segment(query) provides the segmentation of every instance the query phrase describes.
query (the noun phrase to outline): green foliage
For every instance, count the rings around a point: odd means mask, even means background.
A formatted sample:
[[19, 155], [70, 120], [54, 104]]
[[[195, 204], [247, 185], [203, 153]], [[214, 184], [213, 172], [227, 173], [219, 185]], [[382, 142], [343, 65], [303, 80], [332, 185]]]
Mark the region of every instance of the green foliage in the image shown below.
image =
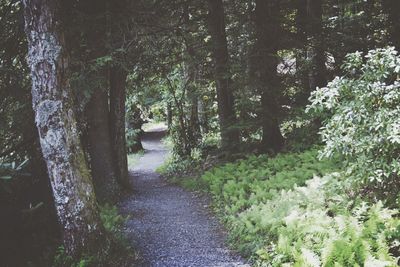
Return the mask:
[[394, 48], [372, 50], [365, 57], [359, 52], [348, 55], [343, 66], [344, 76], [335, 78], [327, 87], [318, 89], [312, 93], [311, 100], [307, 110], [325, 114], [327, 118], [321, 131], [321, 135], [325, 145], [321, 152], [321, 157], [329, 157], [336, 154], [343, 155], [348, 162], [348, 172], [359, 182], [376, 185], [385, 191], [397, 193], [392, 187], [399, 188], [398, 178], [400, 174], [400, 160], [399, 156], [400, 142], [400, 111], [398, 107], [400, 103], [400, 57]]
[[66, 254], [65, 249], [63, 246], [61, 246], [57, 248], [56, 254], [53, 261], [53, 267], [87, 267], [94, 263], [94, 257], [84, 256], [80, 259], [78, 261], [74, 261], [71, 257]]
[[222, 218], [230, 232], [230, 243], [245, 255], [252, 258], [256, 266], [396, 266], [396, 260], [390, 252], [398, 248], [400, 220], [396, 218], [397, 211], [384, 208], [381, 202], [371, 206], [356, 196], [351, 183], [341, 172], [333, 172], [340, 167], [338, 160], [317, 160], [317, 148], [301, 153], [281, 154], [274, 158], [263, 156], [255, 156], [219, 167], [205, 173], [201, 178], [207, 191], [212, 195], [217, 211]]
[[126, 130], [126, 146], [129, 150], [129, 148], [134, 146], [137, 145], [140, 136], [142, 132], [142, 129], [132, 129], [130, 128]]
[[118, 239], [122, 239], [122, 237], [121, 228], [128, 218], [121, 215], [118, 211], [117, 207], [109, 204], [105, 204], [105, 205], [100, 206], [100, 214], [101, 220], [107, 232], [111, 233], [114, 237], [117, 237]]
[[[115, 264], [123, 262], [130, 257], [132, 252], [127, 243], [121, 231], [123, 225], [128, 218], [120, 214], [119, 213], [117, 207], [109, 204], [100, 206], [100, 214], [101, 220], [105, 229], [110, 236], [112, 242], [111, 247], [108, 247], [104, 254], [95, 256], [91, 255], [82, 255], [80, 259], [76, 260], [66, 254], [65, 248], [63, 246], [59, 246], [54, 257], [52, 266], [57, 267], [77, 267], [100, 266], [112, 266], [109, 264]], [[103, 247], [106, 244], [96, 244]]]
[[[258, 266], [379, 266], [396, 266], [397, 261], [390, 252], [393, 249], [397, 249], [399, 235], [393, 236], [400, 224], [400, 220], [395, 217], [397, 211], [384, 208], [381, 202], [371, 206], [358, 200], [347, 197], [342, 190], [347, 185], [339, 181], [341, 174], [335, 173], [320, 178], [316, 177], [308, 182], [306, 187], [297, 187], [292, 190], [283, 190], [278, 197], [261, 205], [255, 206], [240, 215], [238, 225], [242, 227], [242, 235], [255, 236], [262, 235], [264, 239], [258, 244], [262, 244], [256, 254], [255, 260]], [[250, 228], [244, 228], [243, 225], [255, 225]]]
[[177, 175], [184, 176], [189, 174], [198, 172], [201, 166], [202, 160], [201, 156], [197, 154], [201, 151], [197, 149], [193, 149], [191, 155], [192, 156], [182, 157], [178, 155], [173, 155], [167, 159], [165, 163], [156, 169], [157, 173], [170, 177]]
[[250, 156], [248, 159], [239, 161], [234, 163], [230, 163], [207, 172], [202, 176], [202, 180], [206, 183], [214, 199], [221, 207], [226, 215], [233, 215], [248, 208], [252, 205], [260, 203], [270, 199], [277, 194], [282, 189], [291, 189], [295, 184], [302, 185], [308, 180], [312, 178], [314, 174], [319, 175], [326, 173], [335, 169], [335, 162], [330, 160], [320, 161], [316, 159], [317, 149], [313, 149], [302, 153], [281, 154], [272, 159], [265, 155], [259, 156]]

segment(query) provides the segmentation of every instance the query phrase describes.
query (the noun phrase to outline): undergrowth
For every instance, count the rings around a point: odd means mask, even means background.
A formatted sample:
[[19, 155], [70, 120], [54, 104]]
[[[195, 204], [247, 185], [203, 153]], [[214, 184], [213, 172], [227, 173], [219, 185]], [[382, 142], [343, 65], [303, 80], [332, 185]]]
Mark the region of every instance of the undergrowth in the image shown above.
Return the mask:
[[122, 232], [122, 227], [128, 218], [128, 217], [119, 214], [117, 207], [109, 204], [104, 205], [100, 206], [100, 216], [103, 226], [111, 241], [111, 245], [101, 244], [97, 244], [100, 246], [106, 246], [105, 251], [100, 255], [82, 255], [79, 259], [75, 260], [67, 255], [63, 246], [59, 247], [54, 258], [52, 267], [71, 267], [118, 266], [131, 266], [130, 264], [135, 261], [136, 255], [131, 251], [133, 250], [129, 245]]
[[230, 244], [245, 256], [251, 259], [255, 266], [377, 266], [397, 266], [395, 255], [399, 248], [400, 222], [397, 218], [397, 211], [385, 208], [381, 202], [375, 203], [364, 202], [350, 181], [341, 170], [342, 166], [340, 158], [318, 160], [318, 150], [314, 148], [300, 153], [285, 153], [272, 158], [265, 155], [253, 156], [217, 167], [206, 172], [199, 178], [172, 179], [172, 181], [190, 190], [203, 190], [211, 195], [216, 213], [221, 219], [228, 230]]
[[317, 158], [317, 148], [300, 153], [280, 154], [271, 160], [267, 155], [255, 156], [251, 156], [244, 160], [226, 164], [220, 167], [215, 168], [203, 174], [200, 181], [205, 184], [207, 189], [211, 194], [215, 202], [224, 215], [228, 217], [244, 210], [252, 206], [266, 201], [279, 194], [279, 190], [292, 188], [296, 185], [304, 185], [306, 181], [310, 179], [315, 175], [322, 175], [336, 169], [339, 164], [337, 160], [325, 160], [319, 161]]

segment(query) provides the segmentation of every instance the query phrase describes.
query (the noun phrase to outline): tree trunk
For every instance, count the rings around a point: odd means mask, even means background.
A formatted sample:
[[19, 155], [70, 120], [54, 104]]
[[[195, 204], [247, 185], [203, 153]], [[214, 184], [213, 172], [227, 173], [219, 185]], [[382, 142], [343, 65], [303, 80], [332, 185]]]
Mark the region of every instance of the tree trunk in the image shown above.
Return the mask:
[[400, 15], [399, 17], [400, 11], [400, 7], [399, 0], [383, 0], [383, 6], [384, 10], [388, 15], [388, 22], [390, 35], [390, 39], [392, 43], [400, 53]]
[[256, 74], [254, 75], [257, 79], [257, 87], [261, 95], [261, 117], [263, 134], [262, 137], [262, 150], [266, 152], [270, 151], [277, 152], [283, 147], [284, 140], [280, 132], [278, 120], [279, 112], [279, 108], [277, 99], [279, 95], [280, 86], [280, 80], [277, 74], [278, 57], [277, 53], [279, 45], [279, 40], [278, 38], [281, 34], [281, 30], [278, 4], [276, 0], [264, 1], [266, 0], [256, 0], [255, 18], [256, 34], [255, 52], [256, 64]]
[[87, 133], [88, 149], [90, 160], [90, 166], [97, 197], [102, 202], [114, 202], [118, 199], [119, 187], [117, 181], [117, 176], [114, 169], [112, 151], [112, 147], [109, 124], [109, 117], [108, 92], [100, 88], [96, 88], [93, 93], [89, 102], [86, 108], [87, 121], [88, 125]]
[[[117, 180], [118, 177], [116, 172], [112, 153], [113, 145], [111, 141], [110, 130], [109, 104], [108, 83], [108, 72], [105, 66], [95, 66], [99, 69], [88, 77], [94, 86], [90, 100], [86, 107], [87, 122], [88, 126], [87, 136], [90, 165], [97, 197], [103, 202], [114, 202], [118, 199], [119, 187]], [[89, 59], [94, 62], [99, 58], [103, 57], [107, 54], [106, 45], [106, 33], [105, 29], [107, 25], [106, 14], [106, 1], [85, 0], [80, 3], [88, 24], [86, 35], [88, 47], [90, 48]], [[88, 61], [87, 64], [97, 64]]]
[[307, 0], [308, 20], [308, 30], [309, 42], [308, 57], [311, 62], [311, 68], [309, 76], [310, 77], [309, 82], [311, 91], [315, 90], [317, 86], [318, 87], [322, 87], [326, 86], [327, 80], [326, 58], [325, 53], [323, 32], [322, 21], [322, 0]]
[[311, 91], [309, 81], [309, 71], [307, 61], [307, 7], [307, 0], [296, 0], [296, 10], [297, 8], [296, 21], [297, 32], [296, 36], [297, 40], [297, 45], [299, 52], [296, 58], [296, 72], [298, 76], [300, 81], [301, 91], [297, 97], [296, 102], [300, 105], [305, 105], [307, 102]]
[[110, 122], [111, 122], [110, 126], [113, 157], [117, 175], [118, 181], [124, 188], [129, 190], [130, 186], [128, 174], [127, 155], [126, 141], [125, 124], [125, 112], [126, 84], [127, 72], [118, 66], [113, 66], [110, 71]]
[[223, 3], [222, 0], [208, 0], [209, 16], [209, 21], [208, 25], [211, 37], [214, 61], [215, 61], [215, 72], [216, 88], [218, 104], [218, 110], [220, 125], [222, 147], [226, 149], [230, 147], [232, 149], [239, 144], [239, 131], [233, 127], [236, 121], [236, 116], [234, 110], [234, 99], [232, 89], [232, 83], [230, 75], [229, 58], [227, 46]]
[[145, 122], [142, 118], [142, 113], [140, 109], [136, 105], [138, 104], [134, 103], [130, 110], [129, 114], [126, 118], [126, 124], [128, 131], [126, 136], [127, 146], [127, 153], [136, 153], [143, 150], [144, 149], [141, 141], [143, 134], [143, 132], [142, 127]]
[[167, 125], [168, 131], [171, 131], [172, 123], [173, 116], [171, 103], [168, 102], [167, 105]]
[[209, 132], [208, 120], [206, 111], [204, 105], [205, 107], [205, 104], [202, 98], [198, 98], [198, 105], [197, 103], [198, 111], [198, 115], [200, 126], [201, 132], [203, 136]]
[[28, 41], [28, 58], [32, 79], [32, 99], [36, 123], [39, 133], [41, 147], [51, 183], [57, 213], [62, 229], [63, 241], [67, 254], [73, 257], [78, 257], [84, 252], [90, 251], [97, 245], [102, 243], [105, 237], [99, 215], [91, 177], [84, 156], [79, 138], [75, 115], [73, 109], [72, 94], [68, 78], [68, 62], [63, 35], [60, 29], [60, 20], [55, 16], [60, 14], [59, 1], [51, 0], [24, 0], [25, 29]]

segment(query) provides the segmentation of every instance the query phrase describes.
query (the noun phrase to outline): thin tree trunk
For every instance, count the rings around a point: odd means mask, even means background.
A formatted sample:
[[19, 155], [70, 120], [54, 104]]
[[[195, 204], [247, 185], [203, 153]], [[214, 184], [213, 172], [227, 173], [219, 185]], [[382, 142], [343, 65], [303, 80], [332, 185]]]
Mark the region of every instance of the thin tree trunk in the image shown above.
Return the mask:
[[284, 140], [280, 132], [278, 120], [279, 113], [278, 98], [281, 85], [277, 72], [278, 59], [277, 54], [279, 43], [278, 35], [281, 36], [280, 27], [279, 7], [277, 0], [272, 0], [268, 1], [262, 0], [256, 0], [255, 20], [256, 32], [256, 37], [255, 50], [257, 61], [256, 75], [257, 79], [257, 86], [261, 94], [261, 117], [263, 134], [262, 137], [262, 150], [266, 152], [269, 151], [278, 152], [283, 146]]
[[309, 82], [311, 91], [316, 89], [316, 87], [322, 87], [326, 86], [327, 80], [326, 58], [325, 53], [323, 32], [322, 19], [322, 0], [308, 0], [307, 5], [308, 3], [307, 11], [308, 9], [308, 33], [310, 41], [309, 46], [308, 52], [308, 56], [311, 61], [311, 65], [310, 77]]
[[110, 126], [113, 156], [114, 160], [114, 165], [116, 168], [117, 177], [118, 181], [124, 188], [129, 190], [130, 186], [128, 176], [127, 153], [126, 142], [125, 119], [126, 83], [127, 72], [118, 66], [113, 66], [110, 71]]
[[127, 152], [130, 153], [136, 153], [143, 150], [144, 149], [141, 141], [143, 133], [142, 127], [145, 122], [142, 118], [142, 113], [140, 109], [136, 106], [135, 102], [132, 107], [130, 109], [129, 116], [126, 116], [126, 124], [128, 131], [129, 134], [126, 135], [127, 143]]
[[207, 114], [204, 106], [205, 104], [203, 100], [204, 99], [198, 98], [198, 106], [197, 104], [198, 110], [198, 114], [200, 126], [201, 132], [204, 135], [208, 133], [209, 131]]
[[185, 31], [184, 35], [185, 45], [184, 57], [185, 61], [184, 67], [186, 84], [188, 85], [188, 96], [191, 109], [190, 110], [190, 114], [188, 120], [188, 127], [187, 131], [189, 144], [191, 149], [197, 146], [201, 137], [199, 122], [198, 109], [198, 98], [196, 90], [197, 90], [195, 83], [197, 78], [198, 71], [197, 67], [195, 63], [196, 58], [196, 54], [195, 50], [193, 46], [193, 41], [191, 29], [191, 25], [189, 5], [187, 2], [184, 7], [183, 22]]
[[168, 102], [167, 105], [167, 125], [168, 131], [170, 131], [172, 126], [172, 122], [173, 116], [171, 103]]
[[84, 252], [90, 251], [102, 243], [105, 237], [98, 212], [96, 199], [89, 170], [86, 163], [79, 138], [75, 115], [73, 109], [72, 94], [68, 78], [68, 62], [63, 35], [60, 29], [60, 20], [55, 16], [60, 14], [60, 2], [53, 0], [24, 0], [25, 29], [28, 41], [28, 58], [32, 79], [32, 99], [36, 123], [39, 133], [41, 147], [51, 183], [57, 214], [62, 230], [64, 246], [68, 255], [78, 257]]
[[301, 91], [296, 100], [299, 105], [305, 105], [311, 92], [309, 80], [309, 71], [307, 61], [307, 8], [307, 0], [296, 0], [297, 11], [296, 18], [297, 34], [297, 38], [299, 53], [296, 59], [296, 71], [300, 79]]
[[215, 64], [215, 75], [218, 106], [218, 110], [221, 132], [222, 148], [230, 148], [232, 149], [239, 144], [239, 131], [233, 127], [236, 121], [236, 116], [234, 110], [234, 100], [232, 88], [232, 83], [230, 75], [229, 58], [227, 44], [223, 3], [222, 0], [208, 0], [209, 16], [209, 22], [208, 24], [210, 33]]

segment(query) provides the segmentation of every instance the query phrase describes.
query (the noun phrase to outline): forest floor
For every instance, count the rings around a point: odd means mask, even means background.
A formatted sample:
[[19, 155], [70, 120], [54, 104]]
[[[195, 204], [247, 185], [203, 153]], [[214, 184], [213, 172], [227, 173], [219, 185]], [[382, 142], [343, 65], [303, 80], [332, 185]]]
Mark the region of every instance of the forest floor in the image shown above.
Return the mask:
[[121, 211], [125, 214], [129, 215], [129, 219], [125, 225], [124, 231], [133, 247], [138, 250], [140, 257], [137, 266], [210, 266], [217, 267], [249, 266], [238, 256], [233, 254], [224, 244], [225, 234], [218, 222], [212, 215], [208, 207], [208, 201], [203, 197], [198, 196], [179, 187], [170, 184], [156, 173], [156, 168], [163, 164], [169, 152], [160, 141], [165, 133], [163, 127], [145, 133], [143, 140], [145, 152], [130, 171], [132, 184], [134, 189], [134, 193], [121, 203]]

